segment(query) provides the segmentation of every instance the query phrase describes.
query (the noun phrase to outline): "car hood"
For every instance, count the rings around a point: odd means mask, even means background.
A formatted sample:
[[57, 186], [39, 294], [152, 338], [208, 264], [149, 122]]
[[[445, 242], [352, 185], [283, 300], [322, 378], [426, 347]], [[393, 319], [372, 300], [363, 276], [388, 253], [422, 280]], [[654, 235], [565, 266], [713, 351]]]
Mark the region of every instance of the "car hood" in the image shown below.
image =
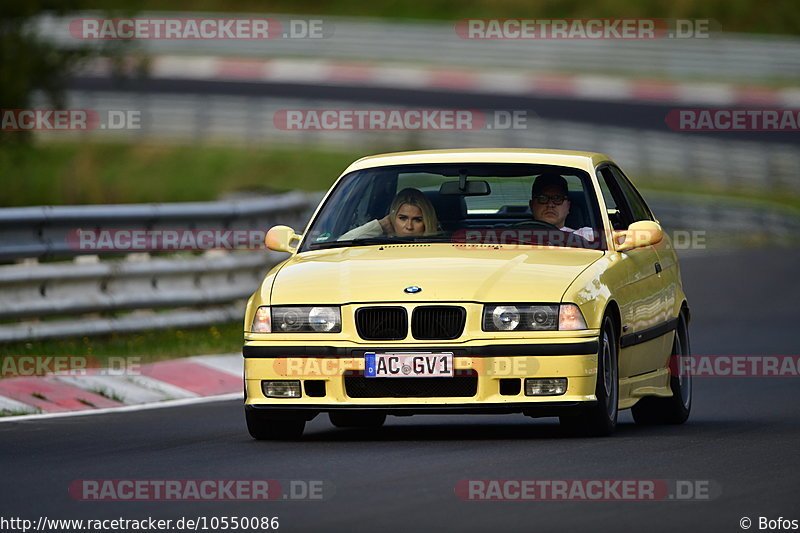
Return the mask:
[[[589, 265], [603, 256], [601, 251], [573, 248], [560, 248], [500, 246], [474, 247], [435, 243], [354, 247], [305, 252], [290, 259], [275, 276], [271, 294], [271, 305], [314, 304], [341, 304], [359, 302], [471, 301], [484, 302], [558, 302], [571, 282]], [[411, 286], [421, 287], [421, 291], [415, 294], [406, 294], [403, 289]]]

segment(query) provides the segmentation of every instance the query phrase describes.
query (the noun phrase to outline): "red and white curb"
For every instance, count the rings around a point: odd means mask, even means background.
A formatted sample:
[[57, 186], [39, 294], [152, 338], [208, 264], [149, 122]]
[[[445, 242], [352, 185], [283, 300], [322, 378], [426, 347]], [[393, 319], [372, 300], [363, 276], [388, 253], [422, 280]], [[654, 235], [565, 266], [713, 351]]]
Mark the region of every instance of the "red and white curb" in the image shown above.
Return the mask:
[[[268, 59], [202, 56], [163, 56], [155, 56], [150, 63], [150, 75], [157, 79], [179, 79], [285, 83], [310, 83], [322, 85], [439, 90], [533, 96], [555, 96], [575, 99], [718, 105], [783, 106], [800, 107], [800, 87], [780, 88], [724, 83], [682, 82], [654, 79], [551, 73], [534, 73], [518, 70], [476, 69], [334, 60]], [[110, 72], [110, 64], [99, 59], [84, 71], [88, 75], [107, 76]]]
[[9, 378], [0, 380], [0, 412], [20, 413], [16, 415], [0, 417], [1, 422], [123, 410], [127, 411], [174, 405], [181, 405], [242, 397], [243, 360], [241, 354], [199, 356], [140, 365], [135, 372], [122, 373], [118, 375], [102, 375], [90, 373], [83, 375], [50, 374], [45, 376]]

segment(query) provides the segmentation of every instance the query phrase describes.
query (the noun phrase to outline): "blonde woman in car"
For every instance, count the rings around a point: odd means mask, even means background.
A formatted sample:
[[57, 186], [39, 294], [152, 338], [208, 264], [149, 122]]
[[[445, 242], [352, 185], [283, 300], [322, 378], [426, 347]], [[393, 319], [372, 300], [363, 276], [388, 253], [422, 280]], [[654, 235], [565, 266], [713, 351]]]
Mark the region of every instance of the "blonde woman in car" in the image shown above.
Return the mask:
[[343, 234], [338, 240], [348, 240], [375, 237], [383, 235], [402, 237], [411, 237], [436, 234], [439, 230], [439, 224], [435, 210], [425, 194], [414, 188], [406, 188], [397, 193], [391, 204], [388, 215], [380, 219], [372, 220]]

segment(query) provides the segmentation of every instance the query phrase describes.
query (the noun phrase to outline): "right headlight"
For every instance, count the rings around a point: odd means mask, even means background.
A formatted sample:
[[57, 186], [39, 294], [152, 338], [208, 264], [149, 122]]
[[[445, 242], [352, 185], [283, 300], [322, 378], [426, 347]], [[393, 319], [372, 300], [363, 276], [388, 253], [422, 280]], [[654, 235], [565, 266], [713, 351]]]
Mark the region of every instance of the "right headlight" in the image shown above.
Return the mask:
[[271, 307], [263, 306], [258, 308], [255, 314], [251, 331], [259, 333], [301, 333], [305, 332], [328, 333], [334, 333], [341, 332], [341, 316], [340, 307], [336, 306], [277, 306]]
[[586, 329], [586, 325], [581, 312], [576, 304], [560, 304], [518, 305], [506, 304], [508, 305], [484, 305], [482, 331], [546, 331]]

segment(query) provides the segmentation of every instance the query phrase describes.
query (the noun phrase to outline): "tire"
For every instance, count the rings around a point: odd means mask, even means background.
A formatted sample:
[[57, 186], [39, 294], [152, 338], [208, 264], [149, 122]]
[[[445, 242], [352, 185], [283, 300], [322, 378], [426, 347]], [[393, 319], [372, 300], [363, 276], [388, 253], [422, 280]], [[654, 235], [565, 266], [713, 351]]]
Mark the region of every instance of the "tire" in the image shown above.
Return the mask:
[[578, 415], [560, 417], [560, 424], [567, 434], [574, 436], [598, 437], [610, 435], [615, 430], [618, 416], [619, 390], [618, 363], [618, 344], [616, 332], [612, 318], [607, 314], [603, 320], [598, 357], [598, 368], [595, 394], [598, 401], [588, 406]]
[[273, 418], [269, 417], [269, 413], [261, 412], [255, 409], [246, 407], [245, 412], [248, 431], [254, 440], [298, 440], [302, 435], [306, 421], [302, 419]]
[[329, 415], [330, 420], [333, 425], [340, 428], [376, 428], [382, 426], [387, 418], [385, 413], [369, 411], [331, 411]]
[[680, 370], [681, 366], [679, 357], [691, 355], [687, 323], [682, 312], [678, 318], [678, 322], [669, 365], [670, 370], [678, 375], [672, 375], [670, 379], [670, 387], [674, 396], [668, 398], [646, 397], [638, 401], [632, 408], [632, 414], [636, 424], [647, 425], [683, 424], [688, 418], [691, 410], [692, 396], [692, 375], [681, 375]]

